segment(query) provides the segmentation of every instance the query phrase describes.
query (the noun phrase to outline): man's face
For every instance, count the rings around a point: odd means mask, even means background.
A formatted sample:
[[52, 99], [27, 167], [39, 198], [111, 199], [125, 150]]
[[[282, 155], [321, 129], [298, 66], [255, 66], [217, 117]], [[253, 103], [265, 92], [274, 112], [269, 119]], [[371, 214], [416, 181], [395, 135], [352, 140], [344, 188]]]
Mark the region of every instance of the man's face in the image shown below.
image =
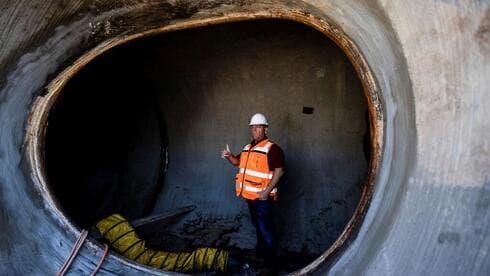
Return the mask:
[[265, 137], [267, 127], [263, 125], [251, 125], [250, 128], [252, 138], [256, 141], [260, 140]]

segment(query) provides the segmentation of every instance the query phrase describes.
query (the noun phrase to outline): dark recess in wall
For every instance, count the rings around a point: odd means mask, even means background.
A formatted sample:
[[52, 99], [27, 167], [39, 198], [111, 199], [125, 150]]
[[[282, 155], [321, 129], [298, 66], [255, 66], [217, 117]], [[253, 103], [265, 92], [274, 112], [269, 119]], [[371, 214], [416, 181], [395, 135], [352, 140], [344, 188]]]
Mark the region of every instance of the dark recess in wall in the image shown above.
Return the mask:
[[157, 179], [161, 171], [161, 158], [162, 148], [165, 143], [165, 127], [157, 115], [158, 111], [147, 81], [142, 76], [127, 70], [137, 63], [132, 57], [121, 59], [119, 54], [123, 49], [117, 49], [102, 56], [88, 65], [68, 83], [49, 118], [45, 147], [46, 166], [49, 183], [56, 197], [69, 216], [82, 227], [88, 227], [98, 220], [112, 213], [120, 213], [131, 219], [150, 214], [160, 189]]

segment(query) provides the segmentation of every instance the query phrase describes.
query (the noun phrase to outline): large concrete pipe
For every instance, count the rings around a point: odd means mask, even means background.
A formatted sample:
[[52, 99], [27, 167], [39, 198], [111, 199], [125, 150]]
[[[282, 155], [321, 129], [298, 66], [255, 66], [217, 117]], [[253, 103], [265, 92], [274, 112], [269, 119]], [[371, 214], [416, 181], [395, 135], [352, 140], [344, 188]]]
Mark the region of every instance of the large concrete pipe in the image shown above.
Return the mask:
[[[53, 274], [60, 267], [81, 230], [108, 212], [121, 211], [132, 218], [177, 207], [180, 201], [197, 203], [198, 211], [190, 221], [206, 220], [207, 226], [234, 228], [236, 235], [228, 235], [225, 246], [244, 247], [252, 242], [246, 220], [241, 222], [243, 210], [225, 179], [234, 171], [213, 159], [225, 142], [233, 145], [235, 152], [246, 140], [246, 119], [245, 108], [260, 100], [269, 106], [278, 102], [281, 107], [271, 107], [272, 135], [290, 154], [290, 175], [283, 184], [288, 192], [280, 206], [287, 216], [278, 216], [284, 239], [292, 243], [282, 249], [297, 252], [303, 244], [316, 256], [297, 268], [296, 274], [489, 274], [489, 236], [490, 168], [488, 106], [486, 77], [490, 76], [489, 4], [483, 1], [362, 1], [99, 1], [89, 4], [78, 1], [59, 2], [24, 1], [1, 4], [0, 91], [0, 172], [1, 201], [0, 270], [7, 274]], [[112, 254], [104, 261], [101, 272], [115, 274], [157, 274], [162, 272]], [[101, 244], [89, 238], [69, 271], [86, 275], [94, 269], [102, 253]], [[362, 143], [369, 113], [370, 144], [369, 167], [365, 161]], [[219, 187], [204, 201], [201, 191], [214, 185]], [[298, 189], [298, 183], [312, 182], [306, 190]], [[312, 169], [304, 174], [294, 173], [294, 169]], [[320, 206], [323, 212], [304, 212]], [[219, 134], [206, 128], [230, 131]], [[183, 225], [177, 225], [174, 230], [181, 233]], [[324, 205], [315, 205], [324, 196]], [[303, 234], [313, 242], [301, 240]], [[198, 234], [207, 240], [205, 231]], [[319, 193], [306, 196], [305, 191]], [[320, 119], [338, 116], [336, 120]], [[306, 133], [306, 126], [315, 130]]]
[[[220, 148], [229, 143], [236, 153], [248, 140], [247, 120], [250, 112], [257, 110], [266, 112], [270, 122], [270, 137], [285, 149], [288, 172], [282, 179], [277, 221], [281, 240], [280, 257], [291, 271], [306, 265], [324, 252], [337, 238], [351, 219], [359, 202], [367, 169], [363, 141], [368, 134], [366, 124], [367, 107], [360, 82], [346, 55], [326, 36], [310, 27], [290, 21], [269, 19], [209, 26], [169, 33], [134, 41], [107, 52], [88, 64], [70, 80], [62, 90], [47, 120], [44, 166], [47, 171], [47, 183], [62, 209], [78, 226], [86, 228], [112, 213], [120, 213], [131, 219], [144, 215], [146, 209], [153, 209], [153, 213], [164, 213], [186, 204], [193, 204], [197, 209], [179, 224], [166, 226], [164, 231], [149, 233], [147, 239], [154, 246], [177, 250], [214, 245], [237, 250], [253, 249], [255, 234], [249, 221], [247, 204], [234, 196], [233, 177], [236, 169], [219, 159]], [[159, 180], [154, 179], [159, 166], [166, 169]]]

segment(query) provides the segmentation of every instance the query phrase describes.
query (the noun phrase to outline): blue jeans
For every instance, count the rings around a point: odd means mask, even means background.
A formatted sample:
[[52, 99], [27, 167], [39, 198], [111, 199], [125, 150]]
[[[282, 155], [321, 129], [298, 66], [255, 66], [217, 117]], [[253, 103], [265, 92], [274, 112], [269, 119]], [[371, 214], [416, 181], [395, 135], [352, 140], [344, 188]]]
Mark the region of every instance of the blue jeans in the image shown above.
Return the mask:
[[251, 221], [255, 228], [257, 236], [256, 253], [258, 256], [262, 257], [267, 264], [275, 265], [277, 257], [277, 249], [278, 245], [273, 218], [273, 202], [270, 198], [264, 201], [258, 200], [247, 200], [249, 211], [250, 211]]

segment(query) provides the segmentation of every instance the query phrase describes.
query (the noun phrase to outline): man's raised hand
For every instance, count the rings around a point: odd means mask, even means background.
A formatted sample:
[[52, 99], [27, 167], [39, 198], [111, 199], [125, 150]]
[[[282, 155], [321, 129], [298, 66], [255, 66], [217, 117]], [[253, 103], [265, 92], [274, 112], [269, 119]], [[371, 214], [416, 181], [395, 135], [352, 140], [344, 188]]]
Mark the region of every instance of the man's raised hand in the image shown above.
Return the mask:
[[232, 154], [229, 148], [229, 146], [230, 145], [226, 144], [226, 149], [223, 150], [222, 153], [221, 157], [224, 159], [229, 157], [233, 155]]

